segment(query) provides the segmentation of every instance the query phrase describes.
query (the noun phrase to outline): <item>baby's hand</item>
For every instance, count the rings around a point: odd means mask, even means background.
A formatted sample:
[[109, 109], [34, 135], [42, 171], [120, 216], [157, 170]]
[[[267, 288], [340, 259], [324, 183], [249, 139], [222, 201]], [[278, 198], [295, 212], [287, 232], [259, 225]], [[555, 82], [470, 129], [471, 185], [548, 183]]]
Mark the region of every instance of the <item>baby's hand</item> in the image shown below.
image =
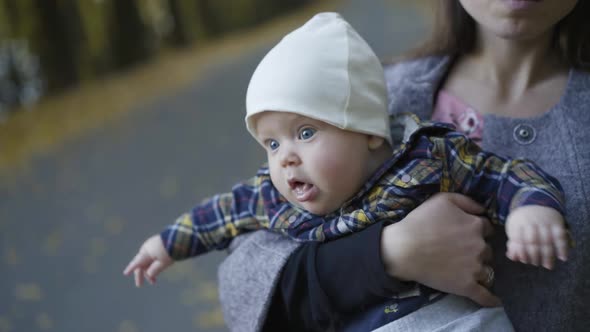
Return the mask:
[[173, 260], [169, 256], [159, 235], [154, 235], [146, 240], [140, 248], [137, 254], [126, 267], [124, 271], [124, 275], [129, 276], [133, 270], [134, 273], [136, 287], [142, 287], [144, 276], [151, 284], [155, 283], [157, 275], [172, 264]]
[[569, 235], [565, 227], [565, 221], [563, 217], [557, 210], [547, 207], [535, 205], [528, 205], [516, 209], [509, 214], [506, 224], [506, 232], [508, 237], [507, 250], [507, 257], [512, 260], [537, 266], [541, 265], [548, 269], [553, 269], [556, 255], [562, 262], [567, 260], [569, 241]]

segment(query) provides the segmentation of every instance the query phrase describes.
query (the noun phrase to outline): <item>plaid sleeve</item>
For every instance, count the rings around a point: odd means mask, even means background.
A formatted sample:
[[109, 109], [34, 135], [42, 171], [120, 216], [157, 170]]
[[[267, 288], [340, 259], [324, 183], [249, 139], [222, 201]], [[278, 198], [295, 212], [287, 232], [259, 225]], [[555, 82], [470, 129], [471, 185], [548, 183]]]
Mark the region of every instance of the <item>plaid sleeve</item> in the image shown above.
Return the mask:
[[450, 132], [442, 137], [433, 137], [422, 144], [429, 144], [433, 157], [443, 160], [443, 173], [441, 177], [441, 191], [463, 193], [486, 206], [488, 216], [494, 221], [504, 224], [508, 213], [514, 208], [527, 205], [540, 205], [554, 208], [565, 216], [564, 194], [561, 186], [557, 180], [545, 172], [532, 162], [527, 160], [506, 158], [481, 150], [479, 146], [462, 134], [455, 132]]
[[267, 207], [273, 204], [272, 200], [278, 201], [279, 197], [272, 194], [270, 179], [263, 170], [254, 177], [233, 187], [232, 192], [216, 195], [206, 200], [201, 204], [193, 208], [191, 212], [181, 215], [174, 224], [167, 227], [160, 235], [169, 254], [175, 261], [199, 255], [214, 249], [225, 249], [233, 238], [246, 231], [259, 229], [268, 226]]

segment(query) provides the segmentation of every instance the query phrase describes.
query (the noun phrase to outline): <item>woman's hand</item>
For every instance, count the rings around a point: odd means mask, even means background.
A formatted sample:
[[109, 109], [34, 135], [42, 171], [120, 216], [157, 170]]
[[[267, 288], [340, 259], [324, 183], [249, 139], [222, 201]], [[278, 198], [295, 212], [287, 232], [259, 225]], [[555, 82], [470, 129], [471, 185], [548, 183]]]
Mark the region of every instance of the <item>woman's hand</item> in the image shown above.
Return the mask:
[[488, 269], [484, 264], [492, 259], [491, 249], [486, 243], [483, 237], [491, 235], [493, 229], [488, 220], [480, 216], [484, 211], [483, 207], [466, 196], [450, 193], [439, 193], [429, 199], [409, 214], [402, 221], [384, 228], [381, 239], [381, 250], [383, 263], [388, 274], [401, 280], [411, 280], [441, 291], [467, 297], [483, 306], [499, 306], [501, 301], [479, 282], [485, 280]]

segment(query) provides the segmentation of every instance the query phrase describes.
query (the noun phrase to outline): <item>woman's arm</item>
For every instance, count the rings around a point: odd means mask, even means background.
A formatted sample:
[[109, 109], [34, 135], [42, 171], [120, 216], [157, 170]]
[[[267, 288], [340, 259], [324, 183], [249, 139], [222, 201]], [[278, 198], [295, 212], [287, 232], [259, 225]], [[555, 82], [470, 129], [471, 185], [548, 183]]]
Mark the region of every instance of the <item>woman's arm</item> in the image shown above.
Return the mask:
[[307, 331], [326, 331], [336, 321], [339, 314], [363, 310], [356, 304], [361, 302], [364, 306], [381, 302], [384, 298], [404, 289], [406, 284], [385, 274], [380, 255], [380, 239], [384, 224], [378, 223], [360, 232], [326, 243], [309, 243], [303, 245], [291, 255], [281, 274], [272, 302], [265, 325], [265, 330], [272, 331], [278, 330]]
[[401, 222], [387, 226], [379, 224], [345, 238], [326, 243], [305, 245], [288, 259], [279, 279], [265, 326], [271, 328], [297, 326], [301, 328], [323, 330], [341, 314], [363, 311], [366, 306], [380, 302], [389, 295], [403, 289], [405, 284], [399, 280], [412, 280], [439, 290], [468, 297], [484, 306], [498, 305], [500, 301], [476, 281], [483, 270], [483, 263], [491, 258], [491, 251], [482, 238], [493, 231], [487, 219], [478, 216], [484, 209], [469, 198], [460, 195], [447, 193], [434, 196], [412, 212]]

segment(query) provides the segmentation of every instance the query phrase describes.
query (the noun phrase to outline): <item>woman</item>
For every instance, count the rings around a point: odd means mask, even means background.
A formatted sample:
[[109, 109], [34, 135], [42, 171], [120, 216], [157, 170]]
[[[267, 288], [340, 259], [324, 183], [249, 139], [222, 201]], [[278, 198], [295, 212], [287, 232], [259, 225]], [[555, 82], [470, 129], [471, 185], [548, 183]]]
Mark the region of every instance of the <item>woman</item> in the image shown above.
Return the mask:
[[[220, 289], [225, 318], [230, 327], [249, 331], [286, 324], [294, 329], [327, 326], [336, 318], [360, 312], [361, 321], [368, 321], [375, 310], [366, 304], [383, 302], [384, 297], [404, 288], [403, 280], [415, 281], [446, 292], [467, 297], [482, 305], [493, 306], [499, 301], [483, 285], [490, 265], [495, 271], [494, 292], [499, 296], [516, 330], [537, 331], [582, 331], [590, 316], [590, 250], [586, 240], [590, 235], [589, 211], [587, 205], [590, 186], [590, 82], [590, 25], [586, 19], [590, 12], [590, 2], [571, 0], [441, 0], [441, 16], [431, 43], [411, 59], [386, 67], [386, 77], [390, 86], [391, 112], [411, 111], [426, 119], [431, 118], [452, 121], [475, 138], [480, 138], [483, 148], [496, 153], [532, 159], [561, 182], [566, 194], [569, 225], [576, 244], [568, 262], [550, 271], [511, 262], [505, 257], [505, 238], [497, 235], [492, 242], [494, 261], [489, 263], [491, 255], [482, 238], [490, 233], [488, 221], [476, 216], [481, 208], [464, 197], [449, 194], [435, 196], [398, 223], [389, 226], [377, 225], [344, 239], [324, 244], [307, 244], [298, 249], [298, 244], [270, 234], [258, 232], [235, 244], [236, 250], [220, 267]], [[387, 325], [395, 327], [403, 318]]]

